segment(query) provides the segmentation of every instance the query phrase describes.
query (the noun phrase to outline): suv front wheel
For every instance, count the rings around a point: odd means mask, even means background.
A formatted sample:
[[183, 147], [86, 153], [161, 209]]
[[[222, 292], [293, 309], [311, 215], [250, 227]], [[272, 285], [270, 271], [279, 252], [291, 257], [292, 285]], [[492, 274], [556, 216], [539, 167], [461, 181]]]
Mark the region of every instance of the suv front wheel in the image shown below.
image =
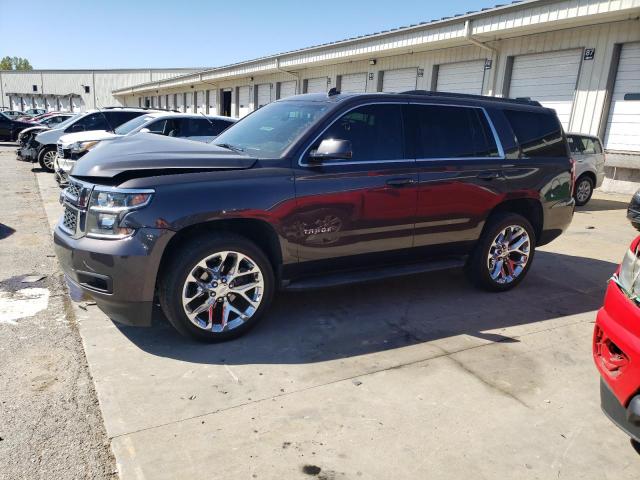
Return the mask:
[[200, 236], [183, 244], [175, 251], [160, 280], [159, 297], [164, 312], [173, 326], [183, 335], [206, 341], [222, 341], [238, 337], [253, 327], [268, 308], [274, 293], [275, 281], [272, 267], [262, 250], [245, 238], [234, 234], [221, 233], [210, 236]]
[[466, 270], [471, 281], [479, 287], [491, 291], [506, 291], [516, 286], [524, 279], [533, 259], [535, 247], [535, 234], [529, 221], [522, 216], [514, 213], [501, 213], [493, 216], [489, 219], [482, 236], [468, 260]]

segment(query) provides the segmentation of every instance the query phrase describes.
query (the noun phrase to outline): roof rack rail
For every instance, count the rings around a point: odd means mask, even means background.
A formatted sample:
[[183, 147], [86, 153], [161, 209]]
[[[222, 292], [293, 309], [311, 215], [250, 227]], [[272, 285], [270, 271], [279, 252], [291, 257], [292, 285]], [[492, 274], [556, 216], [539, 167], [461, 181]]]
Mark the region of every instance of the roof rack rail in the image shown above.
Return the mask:
[[121, 109], [128, 109], [126, 108], [132, 109], [152, 111], [165, 111], [175, 113], [183, 113], [178, 110], [172, 109], [163, 108], [155, 107], [150, 107], [128, 106], [109, 106], [107, 107], [101, 107], [102, 110]]
[[513, 103], [537, 106], [541, 106], [540, 102], [530, 99], [529, 97], [509, 98], [498, 97], [479, 95], [448, 92], [441, 92], [422, 90], [409, 90], [411, 91], [398, 92], [398, 94], [419, 95], [450, 98], [471, 99], [494, 101], [509, 103]]

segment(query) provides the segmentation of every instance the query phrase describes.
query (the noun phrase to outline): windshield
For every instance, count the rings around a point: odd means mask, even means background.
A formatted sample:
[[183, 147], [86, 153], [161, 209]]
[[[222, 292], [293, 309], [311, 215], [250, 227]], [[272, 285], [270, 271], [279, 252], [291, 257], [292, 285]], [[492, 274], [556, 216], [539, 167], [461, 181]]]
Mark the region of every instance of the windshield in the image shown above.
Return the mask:
[[131, 132], [155, 117], [148, 115], [141, 115], [121, 125], [114, 130], [114, 133], [118, 135], [125, 135]]
[[251, 156], [266, 158], [280, 158], [284, 152], [309, 126], [317, 121], [330, 107], [329, 103], [296, 101], [274, 102], [256, 111], [241, 121], [231, 126], [217, 137], [212, 143], [230, 149], [240, 151]]

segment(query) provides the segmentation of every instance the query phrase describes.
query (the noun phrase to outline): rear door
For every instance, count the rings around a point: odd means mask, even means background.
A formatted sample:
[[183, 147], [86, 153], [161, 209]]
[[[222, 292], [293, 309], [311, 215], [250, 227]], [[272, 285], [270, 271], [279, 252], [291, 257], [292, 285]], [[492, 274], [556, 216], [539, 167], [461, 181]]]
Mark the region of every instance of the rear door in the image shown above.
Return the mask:
[[10, 139], [11, 133], [12, 133], [11, 126], [11, 122], [4, 114], [0, 114], [0, 139]]
[[455, 105], [413, 104], [409, 106], [407, 122], [409, 144], [413, 150], [411, 154], [415, 156], [419, 175], [415, 237], [415, 246], [464, 254], [479, 236], [487, 214], [499, 200], [506, 187], [503, 174], [503, 155], [502, 148], [493, 133], [488, 116], [483, 108]]
[[[332, 259], [342, 260], [362, 254], [376, 253], [375, 260], [384, 260], [385, 253], [412, 247], [416, 199], [415, 185], [417, 180], [415, 160], [405, 158], [402, 114], [403, 103], [380, 103], [360, 106], [340, 115], [325, 131], [318, 135], [299, 160], [296, 169], [296, 210], [288, 219], [288, 228], [292, 233], [292, 239], [298, 246], [300, 261], [305, 262]], [[327, 160], [318, 165], [310, 161], [309, 152], [318, 147], [323, 139], [349, 140], [352, 144], [353, 156], [350, 160]]]

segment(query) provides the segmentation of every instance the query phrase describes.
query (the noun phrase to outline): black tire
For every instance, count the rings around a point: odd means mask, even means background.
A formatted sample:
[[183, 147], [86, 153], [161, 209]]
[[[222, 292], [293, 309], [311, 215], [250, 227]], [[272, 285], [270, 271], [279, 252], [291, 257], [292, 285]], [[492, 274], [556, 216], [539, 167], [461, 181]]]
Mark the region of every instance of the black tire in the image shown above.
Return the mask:
[[[162, 309], [170, 322], [182, 335], [202, 341], [213, 342], [224, 341], [239, 337], [255, 326], [269, 307], [275, 291], [275, 279], [272, 266], [270, 262], [263, 251], [253, 243], [244, 237], [234, 234], [220, 232], [198, 236], [183, 243], [174, 251], [168, 264], [164, 267], [159, 280], [159, 298]], [[190, 321], [182, 305], [182, 290], [187, 277], [198, 262], [218, 252], [230, 250], [235, 251], [247, 256], [256, 263], [262, 274], [264, 285], [264, 289], [261, 302], [254, 314], [242, 324], [231, 330], [216, 332], [199, 328]]]
[[47, 166], [47, 155], [56, 155], [56, 147], [45, 147], [39, 152], [38, 156], [38, 160], [40, 167], [44, 170], [48, 172], [54, 172], [53, 166], [53, 162], [51, 162], [51, 166]]
[[[574, 189], [574, 198], [577, 206], [583, 206], [587, 204], [591, 197], [593, 193], [594, 187], [594, 183], [591, 177], [587, 175], [581, 175], [576, 181]], [[584, 190], [579, 190], [582, 188]]]
[[[524, 217], [518, 214], [506, 212], [492, 215], [487, 221], [481, 237], [478, 241], [467, 262], [465, 270], [470, 281], [479, 288], [490, 291], [499, 292], [510, 290], [519, 284], [525, 277], [530, 267], [534, 257], [536, 240], [534, 230], [530, 222]], [[493, 242], [501, 232], [509, 226], [518, 226], [524, 228], [529, 238], [529, 249], [526, 263], [520, 273], [508, 283], [500, 283], [492, 278], [489, 266], [488, 259]]]

